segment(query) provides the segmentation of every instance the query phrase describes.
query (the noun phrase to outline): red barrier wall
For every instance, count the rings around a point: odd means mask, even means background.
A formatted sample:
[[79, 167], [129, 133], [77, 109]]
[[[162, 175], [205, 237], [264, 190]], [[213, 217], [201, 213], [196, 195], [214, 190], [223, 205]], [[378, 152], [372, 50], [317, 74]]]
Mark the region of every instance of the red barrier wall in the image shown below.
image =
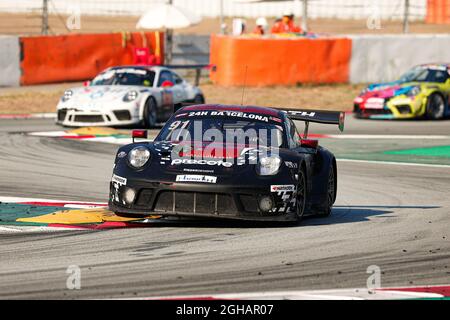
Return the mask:
[[22, 71], [21, 80], [21, 85], [86, 80], [92, 78], [101, 71], [110, 66], [133, 64], [133, 46], [144, 47], [145, 41], [152, 51], [163, 57], [164, 38], [163, 33], [149, 32], [145, 33], [84, 34], [52, 36], [21, 37], [21, 67]]
[[216, 71], [211, 71], [211, 80], [217, 84], [227, 86], [239, 86], [244, 84], [244, 78], [247, 85], [252, 86], [289, 85], [300, 83], [345, 83], [349, 81], [349, 69], [352, 47], [351, 39], [342, 38], [338, 39], [274, 39], [237, 37], [213, 35], [211, 41], [210, 63], [217, 66]]
[[450, 0], [427, 0], [427, 10], [426, 21], [427, 23], [444, 24], [450, 24]]

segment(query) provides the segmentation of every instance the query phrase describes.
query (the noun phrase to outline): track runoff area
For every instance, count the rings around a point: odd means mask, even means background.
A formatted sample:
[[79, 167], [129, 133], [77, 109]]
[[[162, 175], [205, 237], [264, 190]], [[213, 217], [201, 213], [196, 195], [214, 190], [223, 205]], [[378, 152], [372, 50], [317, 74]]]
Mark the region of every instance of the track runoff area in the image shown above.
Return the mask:
[[[450, 296], [447, 283], [450, 260], [443, 255], [445, 248], [450, 249], [448, 228], [443, 227], [450, 202], [443, 191], [450, 188], [450, 142], [449, 121], [430, 122], [426, 121], [379, 121], [357, 120], [347, 114], [346, 129], [343, 135], [320, 125], [311, 125], [310, 136], [318, 138], [321, 144], [333, 151], [338, 159], [340, 182], [338, 199], [331, 219], [307, 219], [300, 229], [271, 226], [261, 228], [195, 223], [166, 221], [157, 216], [149, 216], [144, 219], [117, 217], [106, 208], [107, 189], [114, 153], [118, 146], [130, 142], [130, 131], [105, 128], [60, 129], [47, 117], [22, 119], [14, 117], [0, 119], [4, 167], [0, 198], [0, 234], [6, 259], [2, 259], [0, 278], [22, 288], [0, 285], [3, 298], [26, 297], [42, 297], [176, 299], [443, 299]], [[28, 244], [37, 244], [50, 261], [62, 255], [70, 260], [77, 254], [82, 255], [78, 264], [82, 271], [97, 263], [73, 247], [65, 252], [52, 252], [52, 246], [69, 245], [92, 238], [92, 231], [103, 231], [97, 235], [103, 241], [112, 241], [110, 249], [125, 252], [121, 237], [135, 237], [136, 254], [125, 258], [97, 247], [98, 253], [110, 264], [95, 276], [88, 275], [82, 290], [71, 290], [57, 284], [54, 275], [39, 268], [38, 293], [28, 290], [19, 278], [10, 275], [7, 264], [12, 263], [20, 270], [41, 259]], [[140, 243], [144, 241], [151, 247], [162, 241], [167, 243], [155, 251], [161, 262], [153, 262], [153, 267], [190, 262], [192, 267], [186, 275], [177, 268], [162, 275], [168, 285], [151, 285], [125, 284], [124, 279], [133, 280], [132, 273], [110, 269], [116, 263], [123, 263], [135, 271], [139, 270], [144, 250]], [[268, 285], [219, 285], [214, 277], [218, 277], [217, 260], [228, 265], [222, 258], [201, 256], [206, 249], [224, 253], [223, 259], [248, 259], [248, 263], [235, 263], [237, 279], [271, 276]], [[255, 244], [255, 251], [268, 255], [268, 259], [261, 259], [245, 250], [241, 242], [256, 243], [261, 240], [262, 234], [278, 243], [288, 242], [273, 250]], [[115, 276], [104, 284], [107, 289], [94, 289], [102, 284], [101, 275], [109, 271]], [[309, 250], [298, 245], [302, 241], [318, 245], [324, 250]], [[211, 268], [208, 272], [192, 261], [195, 252], [200, 255], [199, 260]], [[26, 257], [6, 253], [15, 247], [31, 254]], [[65, 263], [49, 262], [53, 269], [67, 270]], [[17, 148], [29, 150], [27, 157], [19, 158]], [[377, 244], [371, 243], [384, 232], [387, 239]], [[333, 241], [348, 242], [345, 249], [335, 247]], [[169, 286], [175, 281], [168, 278], [180, 273], [174, 278], [183, 289]], [[183, 241], [201, 242], [188, 248], [182, 245]], [[181, 305], [180, 313], [188, 314], [194, 310]], [[53, 166], [47, 165], [53, 160], [42, 156], [51, 153], [55, 156]], [[190, 239], [193, 232], [202, 234], [198, 240]], [[229, 270], [220, 276], [231, 277], [233, 266]], [[202, 282], [196, 275], [197, 271], [206, 275]], [[296, 242], [285, 241], [286, 235], [292, 235]], [[357, 259], [366, 255], [371, 256], [363, 263]], [[317, 280], [301, 281], [317, 274]], [[67, 185], [67, 180], [78, 181], [71, 187]], [[157, 130], [150, 130], [150, 138], [156, 136]], [[280, 249], [291, 253], [285, 256], [279, 254]], [[22, 246], [12, 239], [27, 241]], [[285, 272], [293, 272], [294, 282]], [[302, 257], [294, 255], [295, 251], [302, 251]], [[314, 267], [320, 260], [322, 265], [318, 270]], [[410, 260], [411, 268], [402, 266]], [[278, 261], [279, 267], [267, 261]], [[358, 269], [356, 278], [351, 272]], [[323, 234], [330, 234], [328, 242]], [[192, 255], [188, 259], [181, 252]], [[210, 309], [210, 314], [220, 311]]]

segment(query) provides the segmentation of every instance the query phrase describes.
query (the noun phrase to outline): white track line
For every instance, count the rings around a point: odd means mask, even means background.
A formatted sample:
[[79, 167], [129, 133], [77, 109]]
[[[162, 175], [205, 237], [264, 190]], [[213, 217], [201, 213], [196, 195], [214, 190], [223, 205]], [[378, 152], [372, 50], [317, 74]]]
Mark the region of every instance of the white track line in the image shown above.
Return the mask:
[[2, 114], [0, 115], [0, 119], [49, 119], [56, 118], [56, 113], [35, 113], [33, 114]]
[[445, 165], [416, 163], [396, 162], [385, 161], [367, 160], [344, 159], [337, 159], [338, 162], [346, 162], [363, 163], [378, 164], [389, 165], [410, 166], [428, 167], [433, 168], [443, 168], [450, 169], [450, 165]]
[[67, 231], [81, 230], [85, 230], [86, 229], [72, 227], [70, 228], [59, 227], [37, 226], [19, 226], [15, 225], [11, 226], [5, 225], [7, 226], [0, 226], [0, 234], [22, 233], [35, 233], [33, 232], [39, 233]]

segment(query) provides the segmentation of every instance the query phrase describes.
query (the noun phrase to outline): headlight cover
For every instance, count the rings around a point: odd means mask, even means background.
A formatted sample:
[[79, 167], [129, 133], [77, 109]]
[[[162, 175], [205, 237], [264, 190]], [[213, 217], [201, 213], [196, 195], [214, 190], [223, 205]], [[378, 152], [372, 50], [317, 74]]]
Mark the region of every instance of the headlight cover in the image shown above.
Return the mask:
[[280, 167], [281, 163], [281, 159], [279, 156], [275, 155], [270, 155], [272, 156], [262, 157], [259, 161], [257, 167], [257, 173], [262, 176], [274, 175], [279, 172], [278, 171]]
[[64, 102], [65, 102], [69, 100], [73, 95], [73, 91], [71, 90], [65, 90], [65, 91], [61, 99], [63, 103]]
[[137, 91], [134, 90], [127, 92], [128, 93], [124, 96], [123, 101], [125, 102], [129, 102], [133, 101], [138, 98], [139, 93]]
[[415, 86], [411, 88], [407, 93], [408, 96], [415, 96], [419, 94], [420, 92], [421, 91], [419, 86]]
[[131, 150], [128, 155], [128, 161], [130, 165], [134, 168], [139, 169], [143, 167], [149, 160], [151, 155], [149, 149], [145, 148], [147, 147], [140, 146]]

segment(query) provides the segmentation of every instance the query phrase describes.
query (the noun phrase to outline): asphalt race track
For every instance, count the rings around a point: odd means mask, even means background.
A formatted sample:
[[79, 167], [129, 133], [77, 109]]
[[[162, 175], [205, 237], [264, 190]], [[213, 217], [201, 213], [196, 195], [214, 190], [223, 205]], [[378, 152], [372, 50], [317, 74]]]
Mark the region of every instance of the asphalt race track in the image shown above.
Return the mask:
[[[53, 232], [32, 232], [0, 233], [0, 298], [127, 298], [174, 295], [325, 289], [365, 287], [368, 276], [367, 268], [372, 265], [380, 266], [382, 273], [382, 287], [450, 284], [450, 167], [339, 161], [338, 198], [331, 218], [308, 218], [299, 226], [199, 222], [167, 222], [153, 223], [143, 228], [127, 228], [97, 231], [87, 230], [68, 230]], [[0, 120], [0, 195], [51, 199], [106, 202], [116, 145], [27, 136], [22, 132], [60, 130], [49, 120], [30, 119], [26, 120]], [[354, 120], [349, 117], [345, 134], [450, 135], [450, 121], [413, 121], [387, 122]], [[74, 264], [81, 268], [81, 290], [66, 289], [67, 267]], [[311, 126], [314, 133], [336, 133], [336, 128], [322, 128]]]

